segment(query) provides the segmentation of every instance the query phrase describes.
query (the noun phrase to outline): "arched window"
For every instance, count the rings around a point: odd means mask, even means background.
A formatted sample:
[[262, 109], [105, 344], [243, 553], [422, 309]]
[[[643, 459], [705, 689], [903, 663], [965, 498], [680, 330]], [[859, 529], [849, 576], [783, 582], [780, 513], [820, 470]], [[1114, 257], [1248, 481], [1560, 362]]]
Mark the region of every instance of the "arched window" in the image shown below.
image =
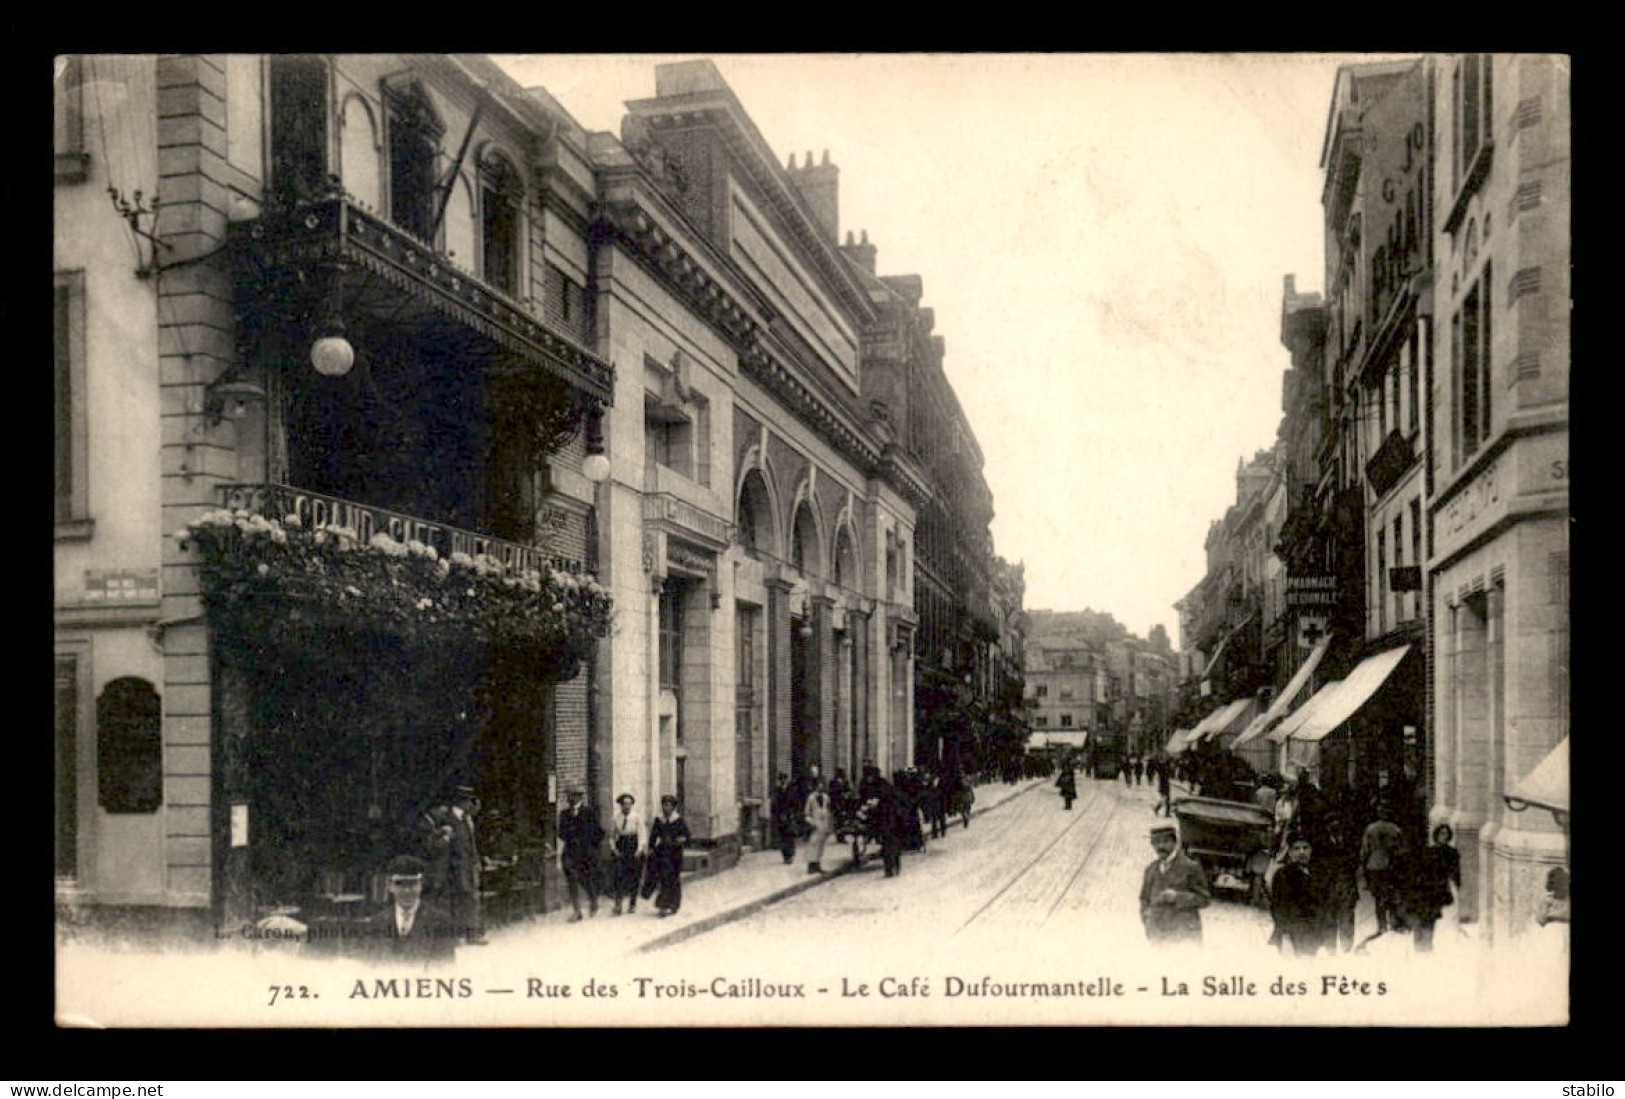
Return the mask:
[[444, 127], [421, 85], [413, 83], [387, 89], [388, 122], [390, 218], [399, 227], [427, 243], [432, 243], [439, 198], [437, 160]]
[[813, 519], [811, 507], [804, 502], [797, 507], [791, 529], [791, 563], [799, 570], [810, 575], [822, 575], [823, 565], [819, 549], [817, 529]]
[[854, 589], [858, 584], [858, 572], [856, 558], [851, 539], [843, 526], [838, 535], [835, 548], [833, 578], [837, 586]]
[[108, 683], [97, 703], [97, 760], [99, 805], [109, 813], [144, 813], [156, 811], [162, 803], [162, 759], [160, 700], [152, 684], [141, 678], [123, 677]]
[[482, 158], [480, 165], [480, 223], [484, 279], [493, 287], [512, 296], [519, 296], [520, 237], [522, 224], [523, 188], [519, 172], [507, 158], [498, 152]]
[[753, 469], [743, 478], [736, 509], [739, 543], [749, 551], [774, 555], [778, 553], [775, 529], [773, 525], [771, 499], [764, 476], [759, 469]]

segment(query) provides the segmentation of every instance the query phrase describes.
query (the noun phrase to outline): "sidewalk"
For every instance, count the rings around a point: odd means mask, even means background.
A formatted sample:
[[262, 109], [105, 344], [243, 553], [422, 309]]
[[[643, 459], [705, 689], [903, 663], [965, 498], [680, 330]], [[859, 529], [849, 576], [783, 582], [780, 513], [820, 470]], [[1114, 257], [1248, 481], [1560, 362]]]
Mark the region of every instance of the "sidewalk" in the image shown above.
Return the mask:
[[[746, 917], [768, 906], [815, 888], [853, 869], [850, 844], [837, 845], [832, 837], [824, 853], [822, 874], [808, 874], [802, 845], [788, 866], [777, 849], [747, 850], [734, 867], [710, 875], [684, 879], [682, 908], [676, 915], [660, 919], [646, 900], [635, 912], [612, 917], [612, 900], [600, 897], [598, 916], [571, 924], [569, 906], [489, 933], [494, 949], [557, 944], [566, 935], [583, 947], [640, 953], [660, 949]], [[1045, 783], [1044, 779], [1024, 779], [1013, 785], [996, 782], [976, 785], [972, 820]], [[927, 842], [951, 844], [964, 826], [951, 817], [948, 837]], [[865, 862], [879, 857], [876, 852], [865, 856]]]

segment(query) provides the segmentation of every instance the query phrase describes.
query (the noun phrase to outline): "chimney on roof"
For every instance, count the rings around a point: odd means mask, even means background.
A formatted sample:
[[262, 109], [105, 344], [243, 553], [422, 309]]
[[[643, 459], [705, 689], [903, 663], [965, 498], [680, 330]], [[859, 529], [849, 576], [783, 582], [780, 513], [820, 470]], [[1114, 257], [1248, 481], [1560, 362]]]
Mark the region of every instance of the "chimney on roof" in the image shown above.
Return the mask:
[[815, 163], [812, 151], [807, 151], [802, 167], [797, 167], [794, 152], [791, 155], [787, 172], [791, 181], [813, 214], [815, 221], [830, 244], [838, 244], [838, 167], [830, 163], [828, 150], [825, 149], [822, 163]]
[[871, 275], [876, 274], [877, 247], [870, 243], [864, 229], [860, 242], [854, 243], [853, 234], [848, 230], [845, 244], [841, 246], [841, 251]]

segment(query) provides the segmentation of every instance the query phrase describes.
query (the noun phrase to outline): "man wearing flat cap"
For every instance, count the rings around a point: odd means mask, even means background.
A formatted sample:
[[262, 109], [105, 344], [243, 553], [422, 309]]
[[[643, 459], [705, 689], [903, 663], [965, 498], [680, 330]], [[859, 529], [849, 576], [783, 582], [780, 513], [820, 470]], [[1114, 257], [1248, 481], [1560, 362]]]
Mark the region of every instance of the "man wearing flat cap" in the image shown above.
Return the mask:
[[423, 891], [426, 866], [423, 860], [409, 855], [400, 855], [391, 859], [385, 869], [390, 902], [367, 921], [363, 928], [362, 944], [366, 953], [381, 957], [408, 958], [426, 961], [450, 961], [454, 956], [458, 930], [445, 911], [434, 902], [424, 900]]
[[1211, 892], [1205, 873], [1199, 864], [1181, 852], [1177, 828], [1169, 823], [1152, 827], [1150, 834], [1151, 844], [1158, 857], [1145, 869], [1140, 896], [1140, 913], [1149, 940], [1154, 943], [1201, 943], [1200, 909], [1210, 904]]
[[595, 812], [584, 804], [584, 791], [572, 788], [566, 793], [567, 806], [560, 814], [558, 829], [560, 844], [560, 862], [573, 911], [571, 922], [580, 921], [583, 917], [579, 894], [584, 890], [588, 897], [591, 915], [596, 915], [598, 908], [598, 857], [604, 834]]

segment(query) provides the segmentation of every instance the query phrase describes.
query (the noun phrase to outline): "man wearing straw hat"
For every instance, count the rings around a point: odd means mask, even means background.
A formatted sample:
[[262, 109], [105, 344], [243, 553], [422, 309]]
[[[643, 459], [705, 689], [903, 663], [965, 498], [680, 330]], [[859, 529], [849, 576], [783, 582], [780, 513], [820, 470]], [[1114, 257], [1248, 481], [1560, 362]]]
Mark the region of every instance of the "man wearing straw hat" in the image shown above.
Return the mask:
[[1145, 869], [1140, 896], [1140, 914], [1149, 940], [1154, 943], [1200, 943], [1202, 928], [1199, 910], [1210, 903], [1211, 893], [1205, 873], [1199, 864], [1181, 852], [1177, 828], [1171, 824], [1158, 824], [1150, 830], [1151, 845], [1158, 856]]

